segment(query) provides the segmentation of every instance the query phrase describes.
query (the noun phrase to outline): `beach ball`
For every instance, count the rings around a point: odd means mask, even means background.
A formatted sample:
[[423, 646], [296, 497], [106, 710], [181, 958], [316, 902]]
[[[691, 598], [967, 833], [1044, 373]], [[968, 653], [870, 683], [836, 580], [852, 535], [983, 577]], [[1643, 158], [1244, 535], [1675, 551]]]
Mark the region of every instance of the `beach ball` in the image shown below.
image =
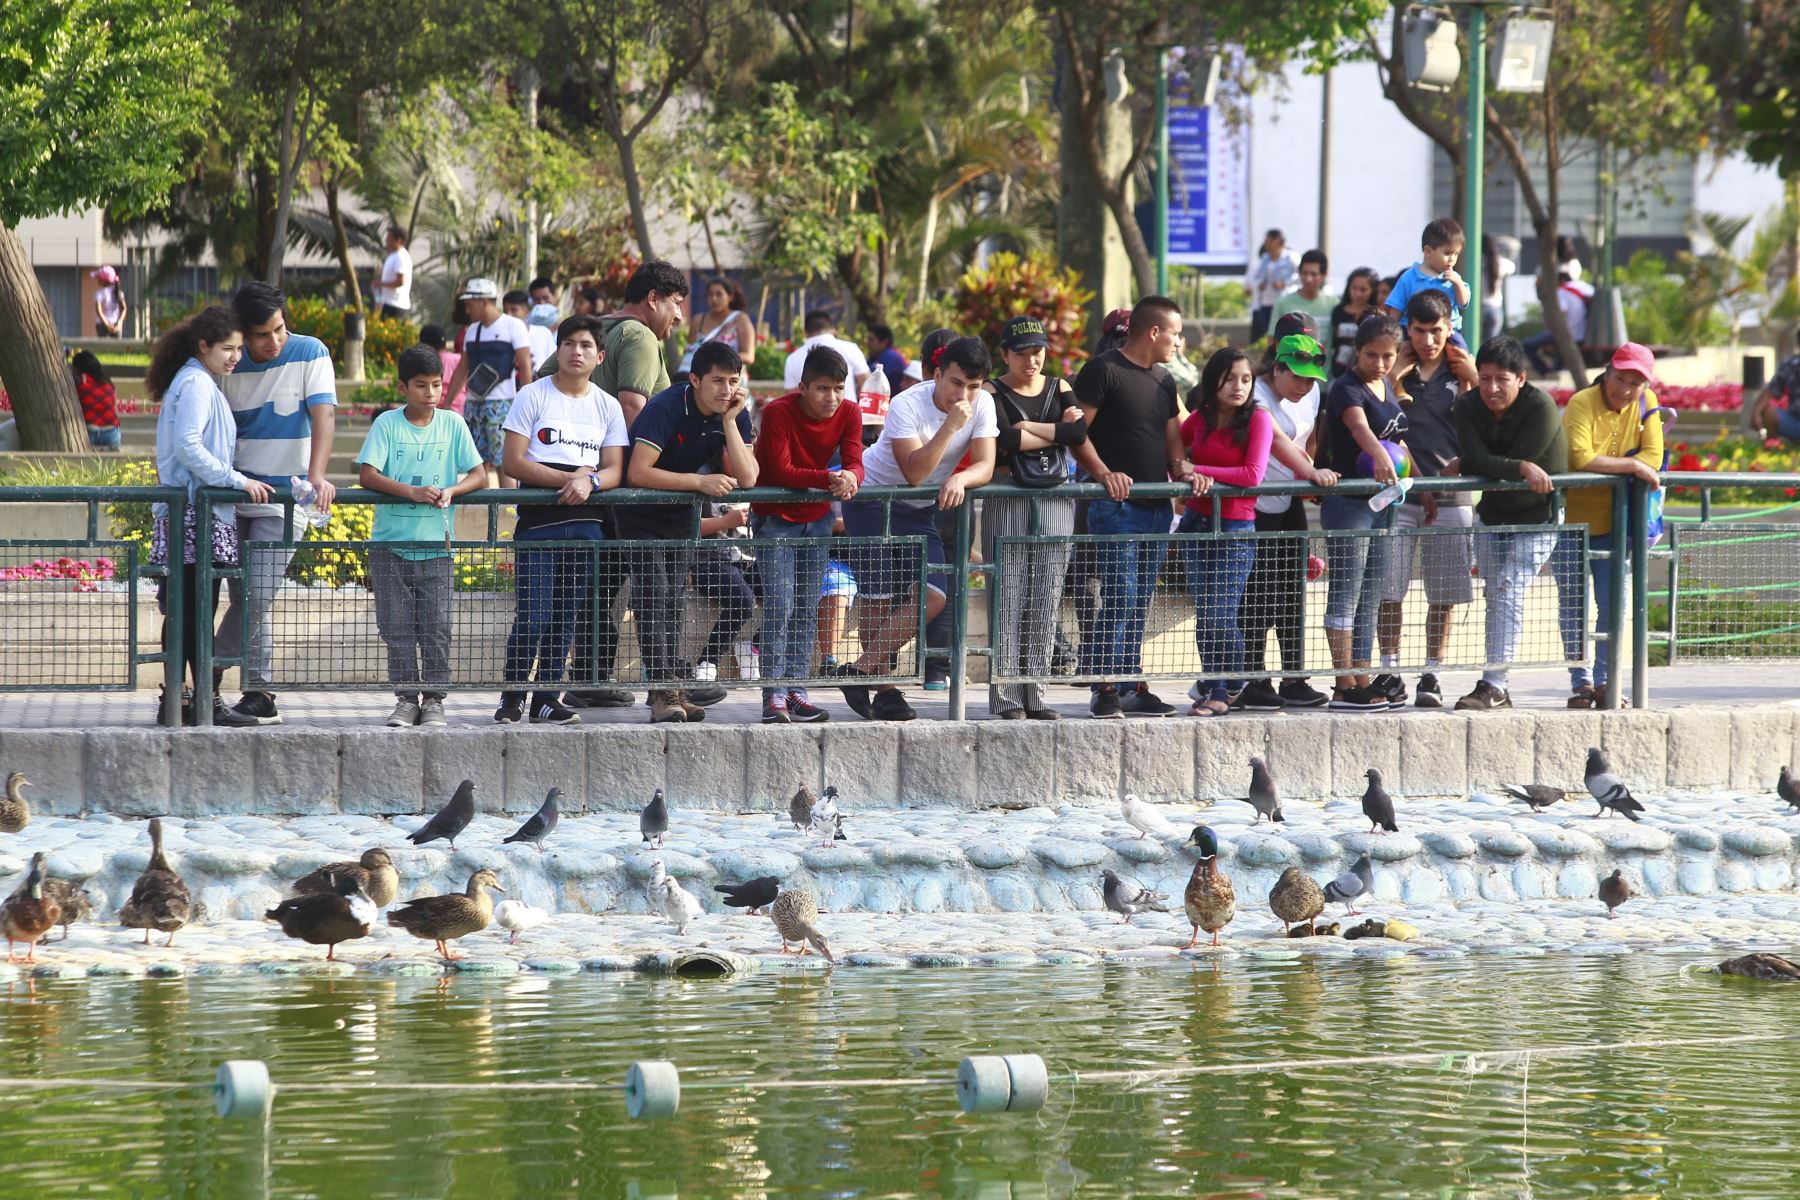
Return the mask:
[[[1379, 443], [1387, 452], [1394, 465], [1398, 478], [1408, 478], [1412, 472], [1410, 458], [1404, 446], [1395, 442], [1383, 440]], [[1374, 477], [1373, 461], [1367, 451], [1358, 456], [1357, 464], [1360, 477], [1369, 478]]]

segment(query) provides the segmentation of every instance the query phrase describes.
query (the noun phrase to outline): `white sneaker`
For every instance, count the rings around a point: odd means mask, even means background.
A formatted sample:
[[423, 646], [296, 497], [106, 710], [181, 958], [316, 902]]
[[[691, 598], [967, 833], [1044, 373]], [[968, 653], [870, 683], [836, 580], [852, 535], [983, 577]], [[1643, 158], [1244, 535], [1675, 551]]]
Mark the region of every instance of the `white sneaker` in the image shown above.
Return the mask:
[[442, 727], [447, 725], [447, 718], [445, 713], [443, 701], [435, 698], [427, 698], [420, 704], [418, 724], [422, 726]]
[[421, 714], [420, 706], [412, 701], [399, 700], [385, 723], [388, 727], [400, 728], [413, 726], [419, 723]]
[[697, 682], [716, 682], [718, 677], [717, 665], [709, 661], [697, 662], [694, 668], [693, 677]]

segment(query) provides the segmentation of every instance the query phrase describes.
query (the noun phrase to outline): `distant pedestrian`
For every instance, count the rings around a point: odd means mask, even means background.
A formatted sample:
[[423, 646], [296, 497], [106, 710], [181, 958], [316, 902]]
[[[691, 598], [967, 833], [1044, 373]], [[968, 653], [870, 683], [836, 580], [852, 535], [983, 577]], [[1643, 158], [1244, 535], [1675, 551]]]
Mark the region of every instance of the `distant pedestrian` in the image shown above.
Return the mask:
[[412, 305], [412, 289], [414, 273], [413, 259], [407, 247], [406, 231], [398, 226], [389, 226], [383, 241], [388, 252], [382, 266], [379, 279], [374, 288], [374, 295], [381, 317], [404, 320], [409, 316]]
[[[1482, 244], [1482, 321], [1481, 332], [1484, 338], [1499, 335], [1505, 331], [1506, 318], [1505, 287], [1506, 281], [1517, 272], [1517, 264], [1513, 258], [1501, 252], [1500, 245], [1494, 236], [1484, 233], [1481, 240]], [[1507, 238], [1508, 243], [1516, 247], [1516, 239]]]
[[1368, 267], [1358, 267], [1347, 276], [1343, 298], [1332, 311], [1329, 320], [1329, 335], [1317, 339], [1331, 347], [1332, 361], [1330, 372], [1333, 378], [1351, 369], [1355, 360], [1355, 336], [1361, 321], [1379, 306], [1376, 297], [1379, 280], [1376, 270]]
[[500, 292], [492, 279], [478, 277], [467, 280], [459, 297], [469, 318], [462, 342], [462, 361], [457, 365], [446, 391], [452, 396], [466, 393], [463, 415], [483, 461], [496, 470], [500, 487], [511, 486], [502, 466], [505, 422], [518, 389], [532, 380], [530, 338], [522, 321], [499, 310]]
[[122, 444], [115, 385], [96, 355], [86, 349], [75, 352], [71, 364], [91, 448], [117, 453]]
[[445, 375], [446, 387], [442, 390], [440, 402], [443, 407], [462, 416], [466, 397], [466, 387], [452, 395], [448, 389], [448, 380], [455, 376], [463, 357], [461, 353], [449, 347], [447, 333], [441, 325], [425, 325], [420, 332], [420, 344], [428, 346], [437, 352]]
[[1322, 328], [1331, 318], [1339, 300], [1324, 289], [1328, 268], [1328, 258], [1322, 250], [1313, 249], [1305, 252], [1300, 258], [1298, 272], [1299, 287], [1277, 299], [1272, 309], [1271, 320], [1275, 321], [1289, 311], [1306, 311]]
[[506, 315], [517, 319], [525, 326], [531, 358], [531, 369], [534, 377], [556, 370], [555, 360], [557, 344], [550, 325], [534, 323], [530, 320], [532, 309], [529, 294], [522, 290], [511, 290], [502, 297], [502, 310]]
[[124, 336], [124, 325], [130, 309], [117, 269], [109, 265], [105, 265], [90, 273], [97, 285], [94, 297], [95, 336], [102, 338], [120, 338]]
[[[546, 276], [539, 276], [532, 279], [527, 288], [531, 303], [527, 318], [527, 326], [538, 326], [554, 332], [561, 318], [558, 292], [552, 280]], [[551, 356], [555, 353], [552, 347]]]
[[721, 276], [708, 280], [704, 290], [706, 309], [694, 313], [688, 321], [688, 347], [681, 366], [691, 369], [692, 355], [699, 345], [715, 340], [736, 350], [746, 368], [754, 362], [756, 351], [756, 336], [753, 322], [747, 310], [748, 300], [740, 284], [728, 277]]
[[850, 370], [850, 376], [844, 383], [844, 397], [854, 405], [871, 368], [857, 344], [837, 336], [836, 319], [826, 310], [813, 310], [805, 314], [803, 328], [806, 337], [787, 358], [784, 365], [784, 386], [791, 391], [799, 387], [807, 354], [817, 346], [826, 345], [843, 357]]
[[867, 326], [867, 344], [865, 356], [872, 373], [877, 370], [882, 372], [889, 386], [890, 395], [897, 394], [907, 386], [906, 379], [907, 357], [897, 347], [891, 327], [881, 323], [872, 323]]
[[1246, 278], [1246, 287], [1250, 295], [1252, 305], [1250, 339], [1252, 343], [1260, 341], [1268, 332], [1274, 317], [1273, 309], [1276, 302], [1298, 286], [1299, 262], [1297, 255], [1287, 246], [1284, 234], [1278, 229], [1269, 229], [1265, 235], [1261, 249]]

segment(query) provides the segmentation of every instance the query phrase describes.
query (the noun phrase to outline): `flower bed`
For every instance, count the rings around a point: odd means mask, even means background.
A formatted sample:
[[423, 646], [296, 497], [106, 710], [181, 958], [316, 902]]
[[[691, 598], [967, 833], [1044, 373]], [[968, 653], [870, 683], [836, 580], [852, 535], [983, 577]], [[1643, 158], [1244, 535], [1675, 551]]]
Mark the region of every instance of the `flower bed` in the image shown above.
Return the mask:
[[[1668, 444], [1670, 471], [1689, 472], [1800, 473], [1800, 447], [1779, 438], [1762, 439], [1727, 436], [1723, 434], [1709, 442], [1674, 441]], [[1800, 489], [1789, 486], [1777, 488], [1719, 488], [1712, 491], [1713, 502], [1732, 504], [1765, 504], [1800, 498]], [[1673, 495], [1698, 498], [1701, 489], [1689, 486], [1670, 489]]]
[[[1704, 386], [1664, 386], [1653, 382], [1651, 386], [1660, 405], [1679, 411], [1714, 412], [1739, 412], [1743, 405], [1743, 389], [1741, 384], [1720, 382]], [[1571, 388], [1550, 389], [1550, 394], [1559, 406], [1566, 405], [1573, 393]]]

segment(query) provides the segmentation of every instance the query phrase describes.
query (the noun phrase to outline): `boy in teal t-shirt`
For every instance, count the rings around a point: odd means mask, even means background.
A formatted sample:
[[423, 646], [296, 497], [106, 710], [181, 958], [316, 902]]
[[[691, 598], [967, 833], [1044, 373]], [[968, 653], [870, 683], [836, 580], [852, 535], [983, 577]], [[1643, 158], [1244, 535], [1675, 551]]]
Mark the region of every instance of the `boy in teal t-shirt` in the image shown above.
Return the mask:
[[385, 412], [374, 420], [358, 457], [361, 486], [413, 502], [377, 506], [368, 557], [379, 632], [388, 648], [389, 681], [397, 685], [397, 704], [385, 723], [390, 727], [445, 725], [444, 692], [428, 685], [449, 683], [454, 562], [450, 552], [452, 498], [486, 486], [487, 472], [466, 423], [453, 411], [439, 407], [443, 394], [443, 366], [436, 351], [420, 344], [401, 353], [396, 367], [406, 407]]

